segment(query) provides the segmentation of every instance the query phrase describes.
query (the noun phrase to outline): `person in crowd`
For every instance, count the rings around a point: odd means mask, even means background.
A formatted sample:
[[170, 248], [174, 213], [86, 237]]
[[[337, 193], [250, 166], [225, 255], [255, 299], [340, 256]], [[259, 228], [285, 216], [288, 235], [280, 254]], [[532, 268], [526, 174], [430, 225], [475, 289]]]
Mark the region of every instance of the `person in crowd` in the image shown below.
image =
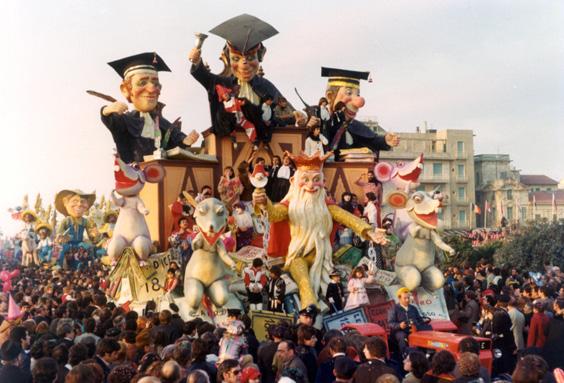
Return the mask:
[[550, 319], [545, 313], [545, 308], [543, 302], [535, 302], [533, 305], [533, 313], [530, 324], [528, 333], [527, 342], [527, 348], [534, 348], [543, 349], [546, 339], [546, 332]]
[[243, 186], [240, 179], [237, 177], [235, 177], [235, 173], [233, 167], [229, 166], [224, 169], [224, 173], [220, 179], [218, 186], [218, 191], [220, 195], [221, 200], [229, 211], [233, 211], [235, 205], [239, 202], [240, 196], [243, 191]]
[[344, 337], [336, 337], [330, 340], [328, 345], [329, 351], [331, 358], [321, 364], [318, 369], [315, 379], [315, 383], [330, 383], [335, 381], [334, 368], [335, 370], [335, 364], [338, 359], [342, 357], [346, 357], [347, 346]]
[[511, 328], [513, 335], [517, 351], [522, 350], [525, 348], [524, 336], [525, 318], [524, 314], [517, 308], [517, 302], [515, 298], [511, 298], [508, 304], [508, 313], [510, 317], [512, 325]]
[[306, 139], [305, 144], [304, 152], [309, 156], [311, 156], [317, 152], [321, 155], [325, 155], [325, 151], [324, 147], [328, 145], [328, 141], [326, 137], [321, 133], [321, 126], [313, 126], [310, 130]]
[[295, 343], [289, 340], [283, 340], [278, 344], [277, 349], [277, 355], [282, 363], [282, 367], [277, 371], [278, 378], [282, 376], [283, 371], [287, 369], [296, 369], [300, 371], [304, 377], [307, 377], [307, 373], [307, 369], [303, 362], [299, 357], [296, 352], [296, 347]]
[[441, 383], [450, 382], [455, 380], [453, 373], [456, 366], [456, 361], [452, 353], [446, 350], [442, 350], [433, 355], [431, 363], [431, 369], [425, 374], [421, 380], [421, 383]]
[[349, 383], [353, 381], [354, 373], [356, 372], [357, 366], [355, 362], [351, 358], [344, 356], [335, 360], [334, 368], [333, 370], [333, 374], [335, 377], [335, 382], [340, 383]]
[[551, 320], [546, 330], [546, 340], [544, 345], [542, 354], [551, 369], [558, 368], [564, 368], [564, 342], [561, 340], [564, 339], [564, 298], [559, 298], [553, 303], [554, 316]]
[[[460, 341], [458, 351], [460, 354], [465, 353], [472, 353], [479, 357], [480, 355], [480, 345], [478, 341], [474, 338], [469, 336], [465, 338]], [[485, 367], [481, 366], [479, 370], [479, 376], [483, 381], [485, 383], [490, 383], [491, 379], [490, 378], [490, 373]], [[459, 369], [458, 364], [454, 372], [454, 376], [459, 379], [462, 375]]]
[[410, 352], [404, 359], [403, 364], [403, 368], [407, 373], [401, 383], [420, 383], [422, 378], [429, 369], [429, 363], [424, 353], [423, 352], [414, 350]]
[[268, 283], [268, 310], [275, 312], [283, 312], [284, 309], [283, 304], [285, 298], [286, 292], [286, 285], [283, 279], [281, 278], [282, 272], [281, 268], [276, 265], [270, 268], [270, 280]]
[[388, 324], [390, 328], [392, 338], [397, 342], [400, 353], [403, 357], [407, 348], [407, 338], [413, 325], [418, 329], [424, 329], [428, 328], [425, 324], [416, 306], [409, 303], [411, 294], [407, 288], [400, 288], [397, 292], [397, 296], [399, 303], [394, 304], [393, 309], [388, 312]]
[[218, 365], [217, 382], [220, 383], [240, 383], [240, 377], [242, 370], [240, 366], [238, 361], [233, 359], [226, 359]]
[[511, 319], [507, 311], [507, 307], [510, 301], [510, 297], [504, 294], [499, 296], [499, 298], [495, 306], [492, 319], [492, 347], [500, 349], [502, 353], [501, 357], [494, 360], [494, 374], [510, 373], [513, 369], [515, 364], [515, 355], [516, 347], [513, 335]]
[[458, 361], [457, 368], [460, 375], [453, 381], [456, 383], [466, 383], [479, 381], [481, 380], [480, 371], [480, 362], [479, 357], [475, 353], [469, 352], [464, 352], [460, 354]]
[[371, 383], [376, 381], [381, 376], [385, 374], [396, 374], [396, 371], [391, 367], [386, 364], [387, 344], [379, 337], [372, 337], [364, 343], [363, 349], [362, 351], [366, 360], [366, 362], [360, 365], [354, 373], [353, 381], [356, 383]]
[[258, 257], [252, 260], [252, 266], [244, 269], [244, 281], [247, 292], [248, 302], [250, 306], [250, 310], [263, 310], [263, 295], [262, 293], [268, 282], [266, 273], [263, 269], [263, 262], [261, 258]]
[[472, 335], [473, 331], [473, 328], [480, 318], [480, 309], [479, 304], [477, 301], [476, 293], [472, 290], [467, 290], [464, 294], [464, 307], [458, 311], [458, 319], [459, 323], [458, 332], [461, 334]]
[[335, 313], [335, 312], [343, 310], [343, 303], [345, 299], [344, 294], [343, 286], [341, 284], [341, 274], [337, 270], [333, 270], [333, 271], [330, 275], [331, 280], [328, 285], [325, 297], [329, 303], [330, 313]]

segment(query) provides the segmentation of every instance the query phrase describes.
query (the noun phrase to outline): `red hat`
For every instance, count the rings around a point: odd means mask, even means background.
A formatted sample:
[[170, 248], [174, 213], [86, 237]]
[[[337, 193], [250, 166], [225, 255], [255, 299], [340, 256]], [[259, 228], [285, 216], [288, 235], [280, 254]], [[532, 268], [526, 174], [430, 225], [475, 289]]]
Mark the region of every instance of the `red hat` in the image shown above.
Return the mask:
[[268, 182], [268, 174], [265, 170], [264, 166], [262, 164], [258, 164], [254, 167], [252, 175], [250, 176], [250, 180], [253, 186], [257, 188], [261, 188], [265, 187]]
[[223, 101], [223, 97], [227, 94], [228, 95], [230, 94], [232, 90], [231, 89], [221, 85], [218, 84], [215, 86], [219, 101]]
[[260, 379], [261, 375], [259, 370], [254, 367], [250, 366], [243, 369], [241, 373], [241, 377], [240, 379], [241, 383], [248, 383], [250, 379], [251, 380], [255, 380]]

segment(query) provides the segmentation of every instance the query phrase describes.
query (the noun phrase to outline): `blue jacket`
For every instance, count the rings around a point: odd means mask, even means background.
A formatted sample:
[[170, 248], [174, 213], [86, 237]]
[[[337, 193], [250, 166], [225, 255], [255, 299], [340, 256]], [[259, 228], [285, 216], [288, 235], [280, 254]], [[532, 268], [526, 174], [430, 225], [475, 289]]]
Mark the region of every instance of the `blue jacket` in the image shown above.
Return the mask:
[[401, 322], [411, 320], [416, 326], [419, 330], [430, 329], [430, 326], [424, 324], [423, 319], [420, 314], [416, 306], [409, 304], [407, 311], [400, 304], [395, 304], [393, 308], [388, 312], [388, 325], [392, 333], [399, 331], [404, 331], [409, 333], [409, 327], [403, 330], [399, 327]]

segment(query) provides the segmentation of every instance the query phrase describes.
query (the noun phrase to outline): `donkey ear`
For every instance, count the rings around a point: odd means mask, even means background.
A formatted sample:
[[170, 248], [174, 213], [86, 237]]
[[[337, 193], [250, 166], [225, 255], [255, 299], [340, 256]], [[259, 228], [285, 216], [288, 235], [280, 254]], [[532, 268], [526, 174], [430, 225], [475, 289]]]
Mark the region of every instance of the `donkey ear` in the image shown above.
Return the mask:
[[405, 208], [406, 205], [409, 198], [409, 197], [405, 192], [399, 191], [395, 191], [390, 193], [386, 196], [386, 201], [388, 205], [395, 209], [401, 209]]
[[386, 162], [381, 162], [377, 164], [376, 164], [374, 168], [374, 174], [378, 181], [382, 182], [386, 182], [390, 180], [392, 175], [393, 167], [392, 165]]
[[165, 175], [165, 170], [161, 165], [157, 163], [153, 163], [146, 166], [143, 170], [144, 176], [145, 174], [146, 181], [152, 183], [156, 183], [161, 182]]

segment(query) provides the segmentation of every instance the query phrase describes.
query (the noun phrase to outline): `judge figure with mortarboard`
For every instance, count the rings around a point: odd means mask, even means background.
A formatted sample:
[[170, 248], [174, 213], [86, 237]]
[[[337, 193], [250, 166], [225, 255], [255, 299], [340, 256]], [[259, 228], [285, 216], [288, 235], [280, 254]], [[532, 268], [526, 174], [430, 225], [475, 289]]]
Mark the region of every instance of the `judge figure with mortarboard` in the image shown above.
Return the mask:
[[[364, 98], [360, 96], [360, 80], [368, 80], [369, 72], [362, 72], [340, 69], [322, 67], [321, 75], [328, 78], [328, 82], [325, 95], [329, 103], [329, 107], [333, 116], [329, 129], [330, 150], [335, 151], [335, 155], [338, 160], [340, 149], [357, 148], [367, 147], [375, 153], [381, 150], [388, 150], [399, 144], [399, 137], [393, 133], [388, 133], [384, 136], [379, 136], [367, 126], [355, 119], [359, 109], [363, 107], [365, 102]], [[319, 119], [312, 119], [307, 125], [319, 123]]]
[[[246, 100], [242, 110], [246, 119], [252, 123], [257, 129], [256, 146], [261, 142], [268, 146], [271, 136], [271, 132], [262, 119], [261, 101], [267, 96], [271, 96], [275, 104], [282, 93], [269, 81], [258, 75], [260, 63], [264, 56], [266, 49], [262, 42], [278, 33], [276, 29], [267, 23], [253, 16], [246, 14], [242, 14], [226, 21], [212, 29], [210, 33], [226, 39], [226, 43], [221, 58], [225, 66], [224, 72], [219, 75], [211, 73], [201, 58], [201, 47], [194, 47], [189, 54], [189, 59], [192, 63], [191, 70], [191, 75], [207, 89], [210, 106], [212, 129], [215, 134], [222, 135], [229, 135], [229, 128], [225, 127], [224, 106], [217, 92], [217, 85], [231, 90], [237, 98], [241, 98]], [[298, 123], [305, 124], [305, 116], [299, 112], [295, 112]]]
[[188, 136], [181, 132], [179, 126], [175, 126], [161, 116], [163, 104], [158, 102], [161, 89], [158, 72], [171, 70], [157, 53], [142, 53], [108, 63], [120, 76], [123, 80], [120, 86], [121, 93], [133, 106], [134, 110], [128, 111], [127, 104], [117, 101], [103, 107], [101, 111], [101, 120], [110, 131], [116, 145], [118, 153], [125, 163], [142, 162], [145, 155], [153, 154], [156, 149], [168, 150], [178, 146], [184, 148], [194, 143], [197, 138], [197, 133], [193, 132]]

